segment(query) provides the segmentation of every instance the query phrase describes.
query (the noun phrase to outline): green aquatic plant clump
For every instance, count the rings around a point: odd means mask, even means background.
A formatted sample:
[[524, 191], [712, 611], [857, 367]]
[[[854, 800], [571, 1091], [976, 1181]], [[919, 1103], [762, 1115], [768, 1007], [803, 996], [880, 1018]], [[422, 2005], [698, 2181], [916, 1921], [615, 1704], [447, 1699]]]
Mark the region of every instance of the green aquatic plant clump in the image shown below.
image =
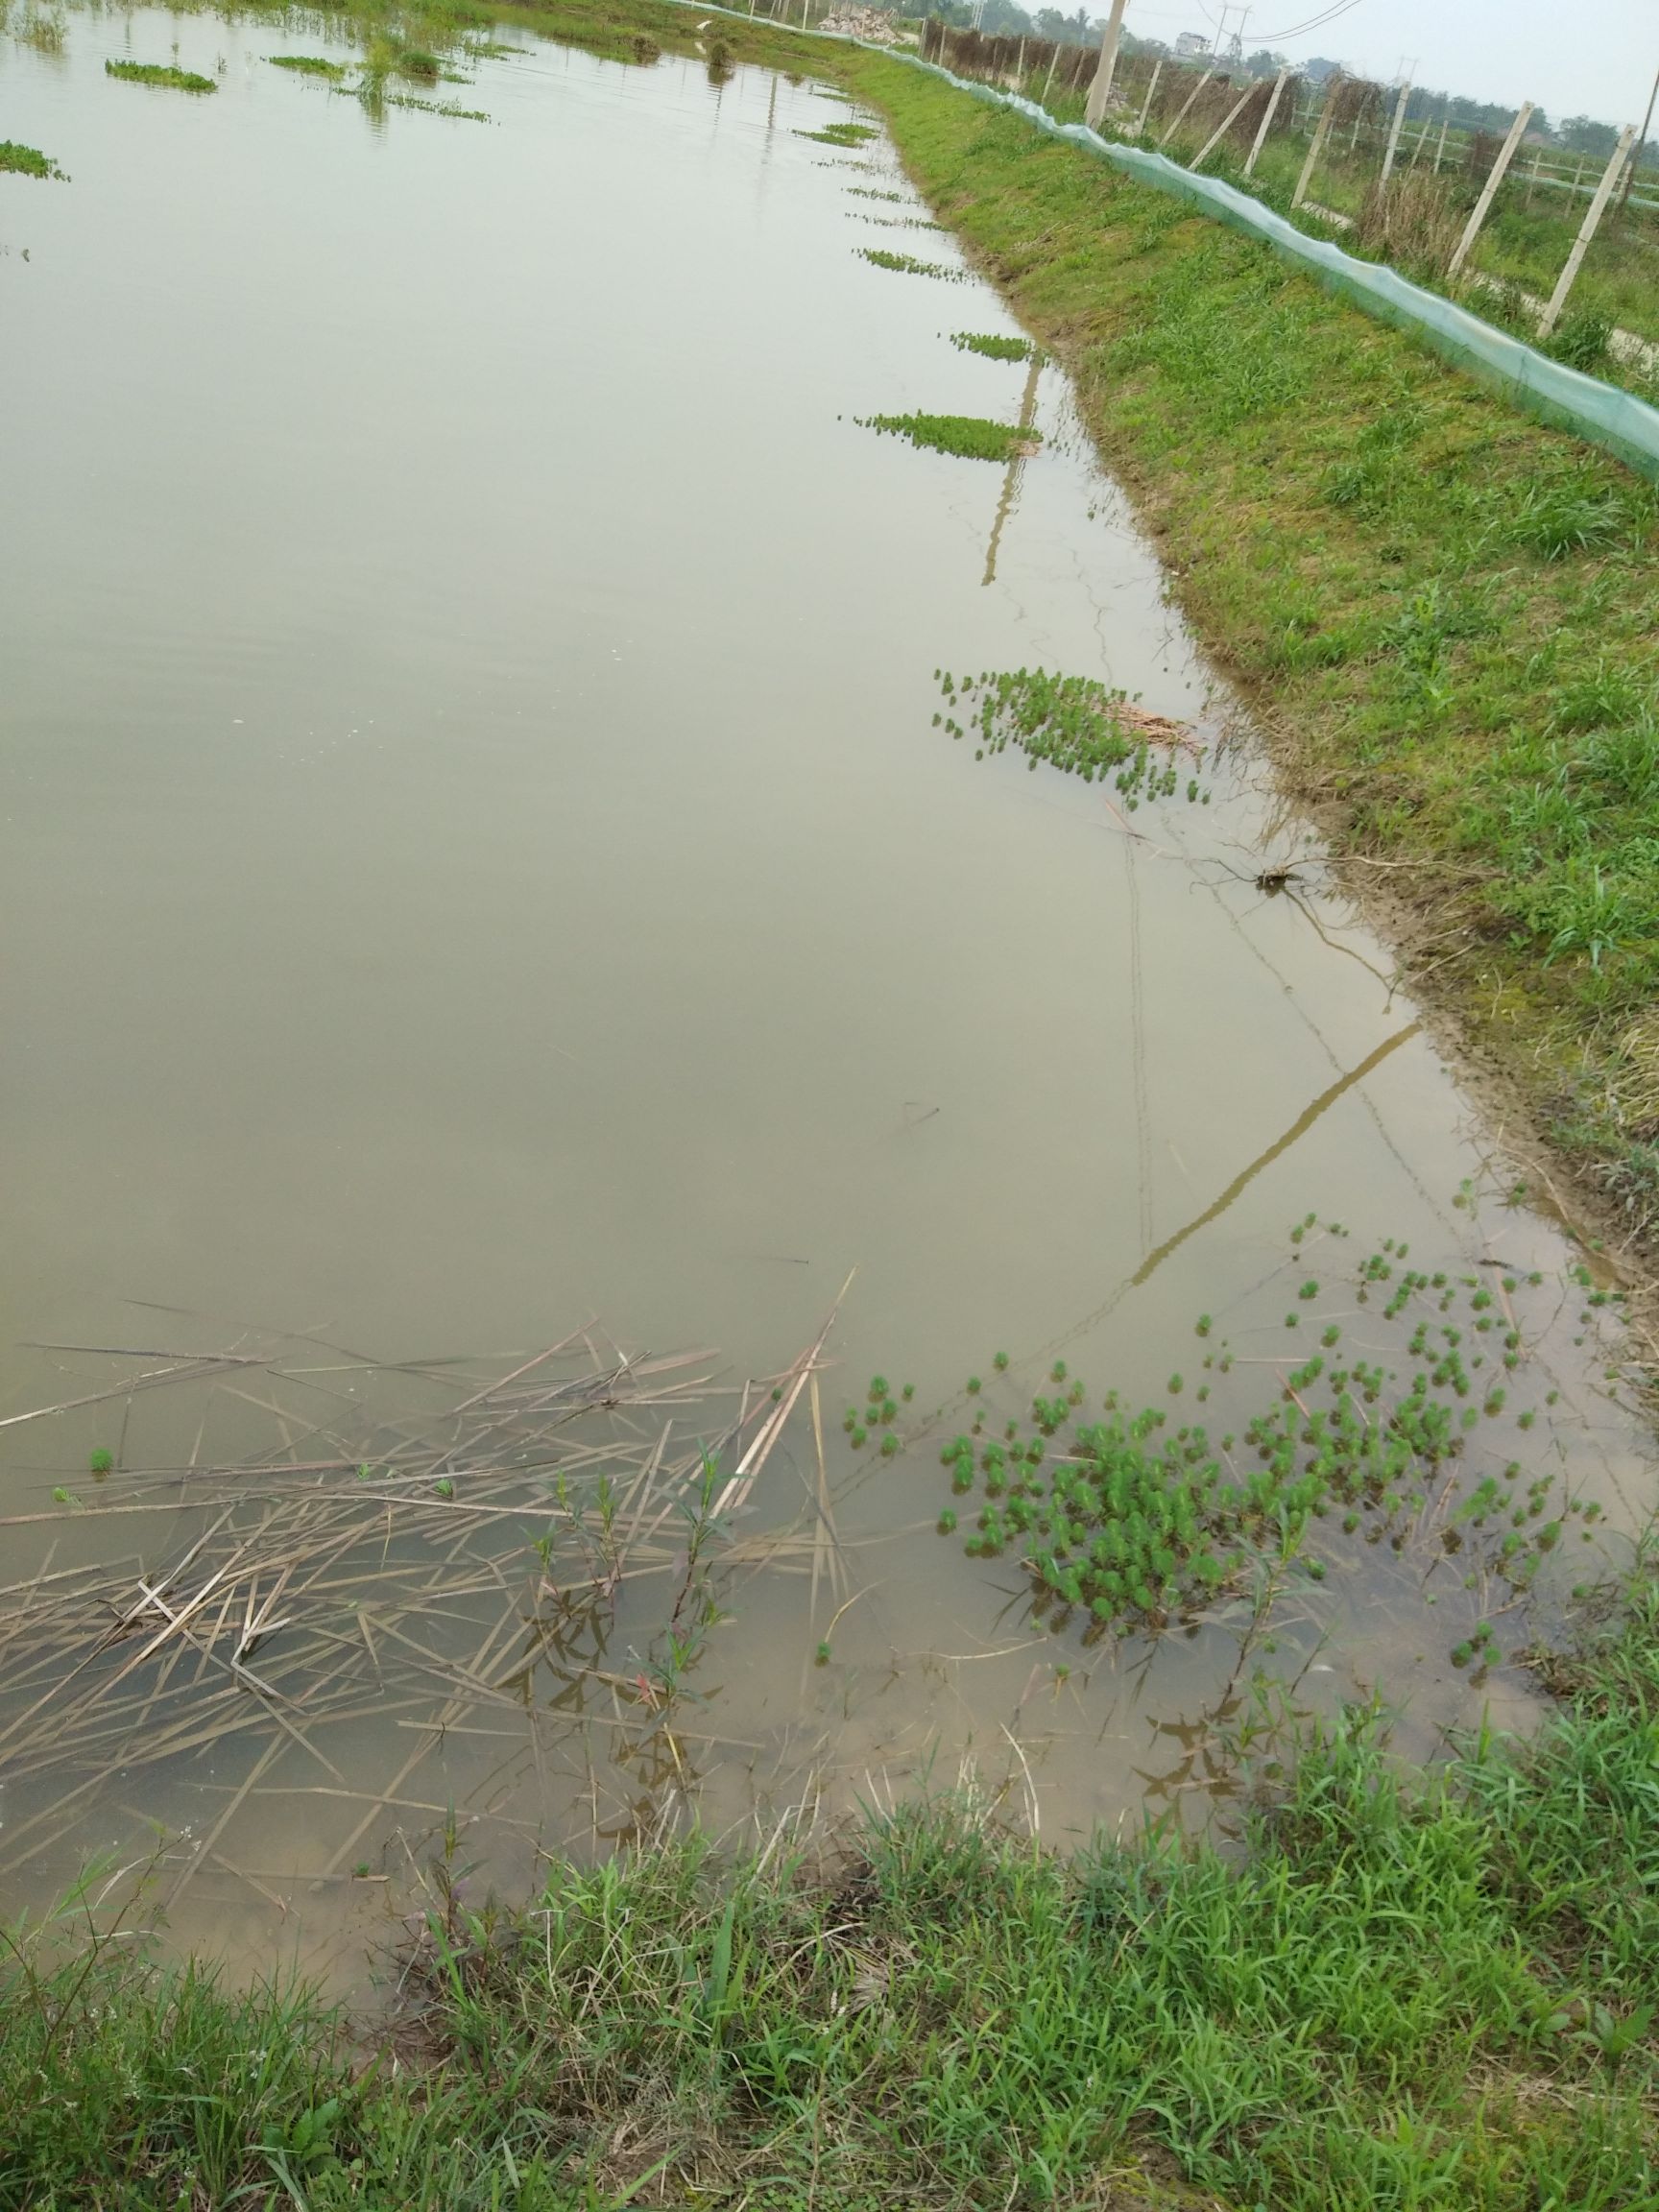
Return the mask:
[[1038, 352], [1032, 342], [1024, 338], [990, 333], [958, 332], [952, 334], [950, 343], [957, 349], [989, 358], [1003, 361], [1024, 361], [1030, 359]]
[[1042, 435], [1033, 429], [976, 417], [916, 412], [901, 415], [880, 415], [855, 419], [861, 426], [906, 439], [912, 445], [951, 455], [1003, 463], [1036, 448]]
[[0, 173], [17, 174], [40, 180], [69, 180], [58, 164], [36, 149], [13, 141], [0, 141]]
[[290, 55], [273, 55], [265, 58], [271, 64], [289, 71], [337, 82], [348, 74], [347, 65], [311, 56]]
[[966, 281], [966, 272], [922, 260], [910, 255], [875, 248], [862, 248], [856, 250], [863, 258], [877, 266], [890, 271], [934, 277], [948, 281]]
[[124, 60], [106, 60], [105, 70], [108, 76], [124, 81], [176, 89], [194, 94], [216, 93], [217, 84], [213, 79], [169, 65], [147, 64]]
[[875, 128], [851, 121], [830, 123], [816, 131], [798, 130], [793, 133], [816, 143], [845, 148], [854, 148], [879, 135]]
[[[1402, 1266], [1406, 1249], [1391, 1240], [1362, 1263], [1356, 1295], [1362, 1306], [1382, 1297], [1384, 1323], [1415, 1314], [1401, 1371], [1373, 1360], [1329, 1357], [1342, 1334], [1334, 1322], [1309, 1358], [1284, 1360], [1277, 1399], [1218, 1442], [1199, 1424], [1169, 1430], [1166, 1410], [1149, 1407], [1132, 1415], [1110, 1391], [1103, 1419], [1080, 1420], [1081, 1384], [1032, 1399], [1028, 1415], [987, 1440], [983, 1414], [941, 1451], [955, 1496], [983, 1495], [966, 1548], [975, 1557], [1018, 1550], [1045, 1605], [1080, 1612], [1093, 1633], [1156, 1632], [1268, 1563], [1322, 1578], [1326, 1563], [1308, 1548], [1314, 1526], [1339, 1511], [1344, 1534], [1401, 1541], [1432, 1505], [1445, 1552], [1481, 1543], [1483, 1571], [1522, 1592], [1576, 1516], [1586, 1527], [1597, 1512], [1577, 1499], [1551, 1510], [1556, 1475], [1546, 1468], [1524, 1484], [1519, 1458], [1476, 1481], [1463, 1463], [1473, 1431], [1506, 1417], [1505, 1378], [1519, 1367], [1523, 1341], [1509, 1301], [1519, 1283], [1506, 1277], [1498, 1292], [1473, 1275], [1453, 1278]], [[1204, 1358], [1205, 1370], [1227, 1374], [1235, 1361], [1225, 1343]], [[1487, 1653], [1491, 1630], [1478, 1625], [1464, 1658]], [[1529, 1408], [1510, 1417], [1523, 1432], [1534, 1418]], [[1172, 1375], [1167, 1393], [1180, 1396], [1184, 1379]]]
[[[944, 698], [970, 717], [964, 725], [950, 710], [933, 717], [954, 739], [974, 735], [978, 758], [1000, 753], [1011, 743], [1025, 753], [1031, 769], [1043, 761], [1091, 782], [1111, 776], [1132, 810], [1142, 798], [1173, 798], [1180, 784], [1177, 754], [1196, 743], [1181, 725], [1140, 707], [1123, 692], [1093, 679], [1022, 668], [957, 679], [948, 671], [935, 671]], [[1188, 800], [1209, 803], [1209, 791], [1190, 776], [1187, 786]]]

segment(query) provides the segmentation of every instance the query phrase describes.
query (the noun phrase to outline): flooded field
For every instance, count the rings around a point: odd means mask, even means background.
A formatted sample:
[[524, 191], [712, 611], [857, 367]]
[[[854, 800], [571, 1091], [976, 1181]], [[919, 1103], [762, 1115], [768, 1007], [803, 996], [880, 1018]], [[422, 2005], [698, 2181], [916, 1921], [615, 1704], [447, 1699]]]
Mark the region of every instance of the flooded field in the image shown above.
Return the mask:
[[[1227, 1796], [1258, 1678], [1303, 1710], [1378, 1695], [1421, 1749], [1455, 1722], [1524, 1722], [1533, 1695], [1512, 1655], [1652, 1507], [1647, 1434], [1621, 1399], [1602, 1289], [1539, 1214], [1272, 793], [1233, 709], [1166, 602], [1155, 554], [1081, 440], [1061, 373], [950, 343], [1016, 331], [843, 102], [812, 83], [668, 57], [634, 67], [527, 40], [456, 59], [455, 115], [361, 101], [270, 56], [353, 57], [300, 30], [149, 12], [70, 15], [62, 53], [7, 45], [0, 134], [44, 149], [72, 181], [0, 177], [0, 296], [12, 340], [0, 457], [12, 525], [0, 541], [0, 1122], [9, 1166], [0, 1193], [0, 1911], [54, 1896], [91, 1851], [148, 1857], [180, 1940], [343, 1957], [435, 1854], [480, 1883], [697, 1814], [720, 1831], [974, 1776], [1055, 1837]], [[964, 679], [1039, 668], [1106, 684], [1191, 733], [1139, 798], [984, 741]], [[1153, 1406], [1167, 1421], [1095, 1449], [1120, 1470], [1185, 1423], [1203, 1423], [1238, 1495], [1112, 1548], [1146, 1499], [1066, 1501], [1057, 1533], [1000, 1525], [1025, 1492], [985, 1453], [1030, 1436], [1033, 1401], [1049, 1480], [1089, 1457], [1074, 1424]], [[924, 413], [1024, 426], [1005, 462], [921, 448], [859, 421]], [[1315, 1429], [1300, 1493], [1250, 1422], [1337, 1402], [1353, 1377], [1351, 1436]], [[1447, 1426], [1404, 1467], [1371, 1465], [1419, 1371]], [[111, 59], [197, 72], [211, 98], [108, 77]]]

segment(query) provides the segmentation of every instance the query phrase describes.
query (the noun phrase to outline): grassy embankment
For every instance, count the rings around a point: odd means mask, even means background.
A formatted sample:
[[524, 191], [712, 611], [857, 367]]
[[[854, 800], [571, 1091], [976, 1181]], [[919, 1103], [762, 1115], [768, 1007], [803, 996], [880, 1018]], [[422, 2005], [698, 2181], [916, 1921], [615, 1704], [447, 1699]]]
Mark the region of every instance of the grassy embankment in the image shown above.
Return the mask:
[[1606, 455], [1541, 425], [1395, 331], [1340, 303], [1254, 243], [912, 70], [859, 56], [849, 74], [886, 111], [911, 175], [1038, 339], [1068, 364], [1102, 455], [1137, 494], [1191, 623], [1256, 708], [1289, 790], [1314, 807], [1360, 878], [1389, 888], [1420, 987], [1458, 1017], [1466, 1042], [1504, 1072], [1581, 1182], [1649, 1246], [1659, 1207], [1659, 627], [1655, 623], [1655, 492]]
[[1618, 1628], [1554, 1677], [1568, 1701], [1534, 1743], [1476, 1742], [1434, 1777], [1395, 1773], [1367, 1717], [1304, 1742], [1292, 1779], [1255, 1801], [1243, 1853], [1099, 1840], [1063, 1860], [946, 1803], [869, 1822], [828, 1861], [773, 1850], [725, 1867], [690, 1843], [591, 1870], [557, 1863], [529, 1911], [435, 1914], [405, 1984], [405, 2017], [367, 2044], [301, 1991], [233, 1993], [198, 1970], [153, 1973], [114, 1942], [53, 1965], [25, 1944], [0, 1978], [0, 2206], [392, 2206], [445, 2212], [642, 2203], [746, 2207], [1198, 2207], [1283, 2212], [1639, 2212], [1659, 2202], [1659, 1591], [1639, 1581]]
[[[705, 55], [806, 68], [862, 94], [884, 112], [913, 180], [1039, 341], [1069, 366], [1094, 440], [1156, 534], [1183, 612], [1252, 705], [1289, 792], [1315, 811], [1358, 884], [1381, 896], [1414, 986], [1455, 1022], [1465, 1047], [1503, 1084], [1511, 1135], [1530, 1124], [1554, 1147], [1546, 1171], [1562, 1195], [1651, 1270], [1659, 1244], [1659, 610], [1654, 556], [1659, 494], [1607, 455], [1537, 422], [1400, 333], [1336, 300], [1258, 245], [902, 63], [727, 16], [705, 33]], [[650, 0], [554, 0], [553, 6], [496, 12], [626, 61], [694, 43], [687, 12]]]

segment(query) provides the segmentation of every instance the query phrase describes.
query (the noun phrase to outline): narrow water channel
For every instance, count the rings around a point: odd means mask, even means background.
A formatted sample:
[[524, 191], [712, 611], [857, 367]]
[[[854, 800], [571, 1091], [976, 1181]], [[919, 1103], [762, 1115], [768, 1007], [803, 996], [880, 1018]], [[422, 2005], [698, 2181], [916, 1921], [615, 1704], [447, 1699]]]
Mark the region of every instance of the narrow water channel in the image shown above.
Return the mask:
[[[1232, 1787], [1220, 1735], [1262, 1666], [1303, 1705], [1381, 1694], [1416, 1732], [1529, 1708], [1518, 1669], [1454, 1665], [1437, 1621], [1495, 1599], [1384, 1546], [1356, 1551], [1280, 1603], [1118, 1646], [1032, 1624], [1016, 1558], [974, 1559], [935, 1531], [965, 1379], [981, 1370], [1018, 1411], [1055, 1363], [1135, 1403], [1205, 1388], [1200, 1313], [1235, 1356], [1215, 1402], [1283, 1380], [1286, 1316], [1315, 1240], [1325, 1297], [1384, 1238], [1425, 1269], [1503, 1271], [1523, 1283], [1527, 1458], [1627, 1528], [1651, 1503], [1642, 1431], [1620, 1405], [1570, 1247], [1526, 1204], [1372, 942], [1323, 886], [1304, 830], [1276, 809], [1236, 714], [1166, 597], [1156, 556], [1081, 438], [1065, 378], [951, 346], [1014, 325], [919, 204], [883, 140], [843, 149], [813, 136], [851, 110], [814, 83], [671, 58], [629, 67], [521, 37], [462, 64], [479, 120], [363, 105], [266, 58], [349, 55], [292, 29], [147, 11], [72, 16], [62, 56], [6, 49], [0, 133], [47, 150], [71, 183], [1, 179], [0, 661], [0, 1506], [6, 1584], [190, 1537], [92, 1511], [142, 1469], [268, 1452], [305, 1390], [410, 1421], [380, 1364], [454, 1358], [495, 1377], [587, 1327], [589, 1352], [718, 1348], [701, 1373], [729, 1383], [783, 1373], [835, 1310], [821, 1384], [824, 1472], [803, 1397], [756, 1487], [696, 1675], [697, 1719], [649, 1770], [593, 1749], [654, 1662], [629, 1620], [560, 1693], [570, 1740], [536, 1760], [409, 1713], [353, 1719], [349, 1759], [289, 1741], [252, 1789], [236, 1742], [104, 1776], [56, 1820], [51, 1776], [0, 1777], [0, 1907], [52, 1895], [86, 1852], [160, 1835], [180, 1936], [229, 1945], [338, 1938], [381, 1903], [368, 1888], [483, 1807], [468, 1863], [507, 1874], [530, 1841], [588, 1847], [695, 1807], [715, 1826], [974, 1775], [1062, 1836]], [[1097, 678], [1194, 729], [1207, 799], [1142, 803], [949, 737], [936, 675], [1029, 667]], [[1014, 420], [1027, 401], [1042, 446], [1008, 469], [915, 448], [856, 420], [911, 409]], [[840, 1418], [876, 1371], [911, 1383], [895, 1456], [853, 1451]], [[197, 99], [108, 79], [119, 55], [202, 70], [219, 89]], [[187, 1405], [123, 1382], [207, 1351], [250, 1363], [183, 1377]], [[834, 1565], [819, 1532], [766, 1555], [757, 1538], [834, 1499]], [[935, 276], [881, 269], [867, 247], [936, 263]], [[1294, 862], [1292, 896], [1256, 880]]]

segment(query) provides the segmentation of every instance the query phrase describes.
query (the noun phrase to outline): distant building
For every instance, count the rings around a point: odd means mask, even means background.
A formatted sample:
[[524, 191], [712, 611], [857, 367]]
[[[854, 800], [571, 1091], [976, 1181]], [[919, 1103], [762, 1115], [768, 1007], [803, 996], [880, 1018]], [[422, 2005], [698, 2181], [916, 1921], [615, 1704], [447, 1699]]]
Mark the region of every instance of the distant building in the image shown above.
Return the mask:
[[1209, 35], [1189, 32], [1178, 35], [1174, 49], [1177, 59], [1189, 59], [1208, 56], [1212, 49], [1212, 39]]

